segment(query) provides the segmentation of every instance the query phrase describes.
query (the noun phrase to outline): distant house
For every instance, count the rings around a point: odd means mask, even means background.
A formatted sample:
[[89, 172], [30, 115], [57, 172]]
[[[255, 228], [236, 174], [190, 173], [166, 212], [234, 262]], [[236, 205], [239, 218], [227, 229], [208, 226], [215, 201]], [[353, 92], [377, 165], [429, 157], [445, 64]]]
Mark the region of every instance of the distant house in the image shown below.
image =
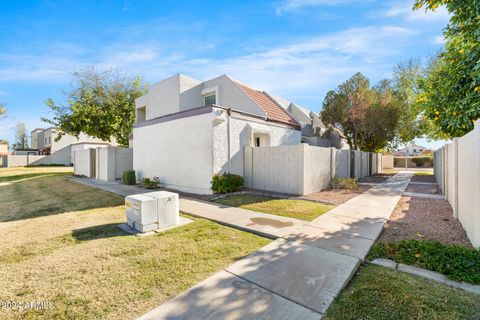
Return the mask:
[[133, 166], [138, 178], [158, 176], [164, 186], [187, 192], [202, 194], [211, 194], [210, 183], [213, 175], [229, 172], [244, 176], [244, 150], [245, 146], [257, 147], [301, 144], [302, 139], [301, 124], [283, 107], [265, 91], [259, 90], [224, 75], [204, 82], [178, 74], [150, 86], [147, 94], [136, 99], [136, 121], [133, 131]]
[[417, 145], [413, 144], [411, 144], [405, 148], [402, 149], [394, 152], [392, 153], [396, 156], [406, 156], [404, 155], [411, 156], [418, 156], [422, 154], [426, 151], [428, 150], [428, 149], [422, 146]]
[[0, 156], [3, 155], [8, 155], [9, 153], [8, 148], [9, 150], [9, 147], [7, 143], [4, 143], [0, 142]]
[[302, 142], [313, 146], [328, 147], [334, 147], [340, 149], [348, 149], [348, 145], [342, 133], [337, 129], [330, 127], [326, 127], [319, 116], [310, 110], [280, 97], [273, 97], [276, 101], [290, 113], [295, 119], [295, 120], [301, 124]]
[[106, 142], [100, 139], [91, 137], [82, 133], [78, 138], [74, 136], [66, 134], [64, 135], [57, 141], [60, 132], [58, 128], [37, 128], [31, 132], [31, 148], [15, 150], [14, 154], [18, 155], [22, 154], [37, 155], [45, 155], [46, 157], [39, 161], [39, 163], [51, 163], [68, 165], [74, 163], [74, 150], [101, 147], [105, 147], [111, 145], [116, 145], [116, 141]]

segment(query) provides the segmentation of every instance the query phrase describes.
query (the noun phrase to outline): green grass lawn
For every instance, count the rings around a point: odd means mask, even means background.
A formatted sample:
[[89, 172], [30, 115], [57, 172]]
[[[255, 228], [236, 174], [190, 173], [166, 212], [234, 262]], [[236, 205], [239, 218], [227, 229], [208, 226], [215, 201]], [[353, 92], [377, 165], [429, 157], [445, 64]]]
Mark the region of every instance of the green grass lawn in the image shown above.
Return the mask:
[[[52, 310], [0, 310], [0, 318], [19, 319], [133, 319], [164, 302], [238, 259], [267, 244], [270, 240], [205, 220], [192, 218], [195, 222], [157, 235], [146, 237], [135, 237], [120, 230], [117, 225], [125, 221], [124, 198], [76, 183], [61, 175], [52, 175], [51, 168], [47, 168], [45, 176], [33, 176], [27, 179], [10, 179], [8, 183], [0, 184], [0, 275], [3, 280], [0, 289], [0, 300], [21, 302], [30, 301], [50, 301], [55, 304]], [[42, 173], [36, 167], [10, 174], [5, 169], [0, 172], [1, 176], [11, 176]]]
[[363, 319], [380, 320], [425, 319], [473, 319], [480, 319], [480, 295], [473, 294], [385, 268], [373, 265], [369, 265], [362, 268], [352, 281], [331, 306], [323, 319], [336, 320], [352, 320]]
[[468, 282], [474, 284], [480, 284], [480, 250], [458, 245], [451, 245], [443, 244], [438, 241], [426, 240], [401, 240], [403, 241], [385, 243], [381, 242], [376, 243], [369, 254], [369, 259], [378, 258], [390, 259], [397, 262], [416, 266], [445, 274], [449, 278], [456, 281]]
[[277, 199], [258, 195], [243, 194], [239, 195], [230, 196], [216, 200], [215, 202], [221, 204], [236, 207], [238, 207], [254, 211], [261, 212], [304, 220], [311, 221], [321, 215], [335, 207], [334, 205], [329, 205], [302, 200]]

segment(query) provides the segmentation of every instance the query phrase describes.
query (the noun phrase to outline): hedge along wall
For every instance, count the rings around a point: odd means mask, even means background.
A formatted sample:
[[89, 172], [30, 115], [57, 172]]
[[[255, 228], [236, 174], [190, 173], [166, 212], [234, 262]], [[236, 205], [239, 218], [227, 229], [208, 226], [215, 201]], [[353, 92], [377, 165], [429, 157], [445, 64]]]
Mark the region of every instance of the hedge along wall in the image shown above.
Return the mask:
[[378, 163], [381, 159], [381, 155], [371, 156], [366, 152], [343, 150], [299, 144], [299, 145], [267, 147], [244, 147], [244, 170], [245, 186], [254, 189], [288, 194], [303, 195], [319, 191], [328, 188], [333, 177], [347, 177], [354, 176], [358, 178], [369, 175], [370, 169], [373, 173], [377, 173], [380, 166]]
[[[417, 167], [426, 168], [432, 168], [433, 166], [433, 157], [427, 157], [408, 157], [408, 168], [419, 168]], [[397, 167], [404, 168], [405, 166], [405, 157], [398, 156], [394, 156], [394, 166]], [[419, 166], [417, 166], [417, 164], [414, 159], [416, 158], [424, 158], [425, 160], [423, 165]]]
[[480, 247], [480, 119], [475, 122], [474, 130], [459, 138], [455, 138], [452, 143], [447, 144], [435, 152], [435, 162], [434, 171], [436, 179], [450, 204], [452, 205], [454, 215], [462, 224], [470, 240], [475, 247]]

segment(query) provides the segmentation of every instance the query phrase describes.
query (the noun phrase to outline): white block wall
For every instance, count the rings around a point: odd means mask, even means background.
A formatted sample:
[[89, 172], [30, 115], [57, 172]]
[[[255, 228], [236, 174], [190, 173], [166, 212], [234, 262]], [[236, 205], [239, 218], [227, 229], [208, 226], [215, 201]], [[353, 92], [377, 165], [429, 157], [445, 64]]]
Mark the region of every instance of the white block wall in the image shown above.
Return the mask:
[[[245, 185], [250, 188], [274, 192], [298, 195], [304, 195], [320, 191], [329, 187], [330, 182], [333, 177], [349, 177], [350, 171], [350, 152], [332, 148], [317, 147], [304, 144], [290, 146], [264, 147], [245, 147], [244, 153], [245, 159], [245, 167], [244, 171]], [[368, 175], [369, 166], [368, 153], [362, 152], [356, 152], [356, 159], [357, 165], [355, 169], [359, 177]]]
[[88, 177], [92, 178], [90, 167], [91, 169], [91, 157], [90, 153], [92, 152], [91, 149], [84, 149], [82, 150], [76, 150], [75, 153], [75, 158], [76, 160], [74, 166], [74, 174]]
[[162, 185], [182, 191], [200, 194], [211, 194], [210, 183], [213, 173], [213, 137], [212, 122], [214, 118], [212, 113], [204, 114], [141, 127], [134, 128], [133, 153], [133, 167], [137, 175], [137, 179], [159, 177]]
[[452, 143], [446, 145], [435, 152], [434, 167], [435, 176], [439, 185], [453, 209], [455, 217], [460, 221], [466, 232], [470, 240], [475, 247], [480, 247], [480, 120], [476, 120], [474, 130], [459, 138], [455, 138]]

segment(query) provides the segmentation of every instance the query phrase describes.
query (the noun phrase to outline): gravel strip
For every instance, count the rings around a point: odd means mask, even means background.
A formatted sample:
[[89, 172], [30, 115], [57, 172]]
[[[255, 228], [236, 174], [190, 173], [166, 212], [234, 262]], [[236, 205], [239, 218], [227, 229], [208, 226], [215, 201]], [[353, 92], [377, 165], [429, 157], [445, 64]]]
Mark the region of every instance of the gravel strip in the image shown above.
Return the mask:
[[325, 202], [326, 202], [338, 205], [343, 203], [353, 198], [358, 195], [363, 193], [373, 187], [372, 185], [359, 185], [358, 189], [351, 190], [347, 189], [329, 189], [307, 195], [302, 196], [297, 199], [300, 199]]
[[448, 201], [444, 200], [402, 196], [389, 220], [385, 225], [384, 230], [378, 241], [387, 242], [407, 239], [426, 240], [437, 240], [446, 244], [453, 244], [464, 245], [469, 247], [473, 247], [459, 221], [454, 218], [452, 209]]
[[420, 184], [410, 183], [405, 191], [407, 192], [420, 193], [435, 194], [439, 194], [441, 193], [439, 188], [437, 184]]
[[432, 175], [415, 175], [411, 177], [411, 182], [423, 182], [436, 183], [435, 177]]

